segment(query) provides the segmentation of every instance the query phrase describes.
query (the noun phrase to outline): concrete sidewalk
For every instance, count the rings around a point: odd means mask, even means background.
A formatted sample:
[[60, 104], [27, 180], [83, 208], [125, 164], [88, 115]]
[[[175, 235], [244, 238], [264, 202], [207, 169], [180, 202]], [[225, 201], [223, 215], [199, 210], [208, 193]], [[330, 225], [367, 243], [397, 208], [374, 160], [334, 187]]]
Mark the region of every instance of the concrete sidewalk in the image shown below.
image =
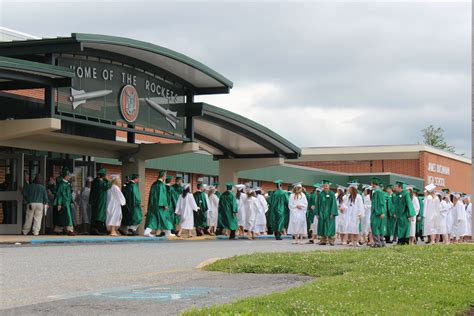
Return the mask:
[[[117, 237], [107, 236], [79, 235], [75, 236], [57, 235], [42, 235], [38, 236], [28, 235], [27, 236], [21, 235], [0, 235], [0, 244], [53, 244], [84, 243], [94, 243], [139, 242], [159, 242], [175, 240], [190, 241], [215, 240], [223, 240], [229, 238], [225, 236], [204, 236], [188, 238], [184, 237], [155, 237], [133, 236], [121, 236]], [[274, 235], [264, 235], [256, 237], [256, 239], [262, 239], [266, 240], [270, 239], [274, 239]], [[248, 238], [241, 236], [235, 238], [245, 240]], [[282, 236], [283, 239], [291, 239], [291, 236]]]

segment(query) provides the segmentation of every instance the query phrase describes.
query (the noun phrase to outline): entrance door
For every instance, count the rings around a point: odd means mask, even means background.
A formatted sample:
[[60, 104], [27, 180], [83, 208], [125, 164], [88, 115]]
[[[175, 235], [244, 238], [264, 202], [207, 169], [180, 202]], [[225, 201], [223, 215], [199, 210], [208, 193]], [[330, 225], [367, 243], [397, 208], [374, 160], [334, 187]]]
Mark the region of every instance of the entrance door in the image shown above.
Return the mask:
[[17, 234], [21, 233], [21, 229], [23, 218], [23, 200], [21, 190], [24, 185], [24, 173], [23, 175], [24, 158], [23, 154], [10, 154], [0, 153], [0, 234]]

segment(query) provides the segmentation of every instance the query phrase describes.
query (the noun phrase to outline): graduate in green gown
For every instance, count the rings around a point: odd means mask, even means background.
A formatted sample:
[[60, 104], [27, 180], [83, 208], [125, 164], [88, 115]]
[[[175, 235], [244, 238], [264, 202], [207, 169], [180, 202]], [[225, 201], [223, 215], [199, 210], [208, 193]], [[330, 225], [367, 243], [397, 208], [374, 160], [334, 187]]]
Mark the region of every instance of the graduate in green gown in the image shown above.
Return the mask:
[[419, 201], [420, 208], [419, 213], [416, 220], [416, 239], [420, 238], [422, 242], [424, 239], [423, 235], [424, 227], [424, 194], [420, 193], [420, 189], [416, 188], [414, 188], [415, 193], [418, 195], [417, 197]]
[[148, 209], [145, 224], [146, 230], [145, 228], [144, 236], [149, 237], [154, 237], [151, 231], [161, 230], [161, 235], [170, 235], [170, 232], [173, 227], [170, 218], [170, 213], [169, 209], [170, 205], [168, 198], [165, 181], [166, 175], [166, 171], [160, 169], [159, 173], [159, 177], [152, 185], [150, 189], [148, 203]]
[[[177, 201], [179, 197], [179, 193], [176, 192], [171, 184], [171, 182], [173, 178], [172, 176], [167, 176], [165, 181], [168, 198], [170, 205], [170, 219], [173, 225], [173, 228], [172, 233], [174, 234], [176, 231], [177, 226], [179, 223], [179, 216], [175, 213]], [[177, 220], [176, 216], [177, 218], [178, 216], [178, 222]]]
[[205, 186], [201, 183], [197, 183], [197, 191], [193, 194], [197, 205], [198, 205], [199, 209], [197, 212], [194, 212], [194, 223], [196, 230], [197, 236], [201, 236], [205, 233], [204, 230], [206, 229], [207, 225], [208, 198], [205, 192]]
[[107, 229], [105, 223], [106, 219], [107, 207], [107, 192], [110, 187], [110, 183], [106, 177], [107, 172], [105, 168], [101, 168], [97, 173], [97, 177], [92, 181], [90, 194], [89, 199], [89, 203], [91, 206], [91, 234], [98, 235], [103, 235], [107, 234]]
[[220, 198], [222, 194], [222, 193], [218, 191], [219, 184], [220, 183], [216, 181], [216, 182], [213, 183], [213, 185], [216, 189], [215, 193], [218, 198]]
[[226, 185], [226, 192], [222, 193], [219, 199], [218, 210], [218, 221], [222, 226], [222, 228], [229, 231], [229, 239], [235, 239], [235, 233], [238, 228], [238, 224], [237, 217], [238, 207], [236, 197], [232, 191], [233, 187], [233, 183], [229, 181]]
[[316, 226], [314, 221], [316, 214], [316, 208], [317, 196], [319, 192], [318, 190], [321, 186], [320, 182], [315, 184], [313, 184], [313, 191], [309, 194], [307, 215], [308, 237], [309, 238], [310, 238], [308, 242], [310, 244], [314, 244], [314, 240], [318, 239], [317, 238], [317, 226]]
[[77, 234], [74, 231], [72, 213], [71, 214], [72, 193], [71, 186], [69, 182], [70, 177], [70, 173], [67, 167], [63, 167], [61, 174], [56, 180], [56, 187], [54, 199], [53, 203], [54, 209], [53, 211], [54, 233], [58, 234], [62, 234], [65, 230], [67, 234], [73, 236]]
[[272, 192], [268, 202], [269, 206], [269, 218], [274, 235], [276, 240], [282, 240], [281, 235], [285, 228], [286, 214], [288, 214], [289, 210], [288, 206], [289, 198], [288, 192], [281, 188], [282, 180], [278, 180], [274, 182], [276, 185], [276, 190]]
[[374, 177], [371, 181], [371, 185], [373, 189], [372, 192], [371, 217], [371, 229], [374, 241], [374, 247], [381, 247], [385, 246], [384, 236], [386, 227], [384, 220], [387, 212], [386, 207], [385, 193], [380, 188], [381, 179]]
[[318, 194], [316, 208], [316, 215], [318, 219], [318, 236], [321, 236], [321, 240], [320, 245], [325, 245], [329, 242], [330, 245], [333, 246], [335, 242], [336, 227], [335, 222], [336, 217], [338, 214], [336, 198], [334, 192], [330, 191], [330, 187], [331, 183], [329, 180], [323, 180], [322, 184], [323, 190]]
[[409, 243], [410, 233], [410, 217], [416, 216], [416, 214], [412, 202], [410, 194], [405, 190], [405, 183], [401, 181], [397, 181], [395, 188], [395, 195], [397, 195], [395, 202], [396, 213], [397, 221], [397, 230], [398, 244], [404, 245]]
[[[175, 178], [175, 182], [172, 186], [172, 190], [173, 189], [176, 196], [176, 203], [179, 196], [183, 194], [184, 188], [183, 189], [184, 184], [182, 176], [177, 175]], [[179, 226], [180, 222], [180, 215], [175, 213], [174, 216], [174, 220], [173, 222], [175, 226], [175, 229]]]
[[126, 205], [122, 209], [122, 226], [121, 230], [122, 234], [126, 233], [128, 235], [138, 235], [137, 230], [142, 221], [142, 215], [141, 198], [139, 188], [139, 174], [133, 174], [129, 176], [129, 182], [124, 186], [123, 190], [123, 194], [126, 200]]
[[390, 184], [385, 187], [385, 196], [387, 213], [386, 222], [385, 239], [386, 243], [391, 243], [393, 242], [392, 238], [395, 238], [396, 234], [395, 233], [396, 223], [395, 210], [393, 202], [393, 185]]

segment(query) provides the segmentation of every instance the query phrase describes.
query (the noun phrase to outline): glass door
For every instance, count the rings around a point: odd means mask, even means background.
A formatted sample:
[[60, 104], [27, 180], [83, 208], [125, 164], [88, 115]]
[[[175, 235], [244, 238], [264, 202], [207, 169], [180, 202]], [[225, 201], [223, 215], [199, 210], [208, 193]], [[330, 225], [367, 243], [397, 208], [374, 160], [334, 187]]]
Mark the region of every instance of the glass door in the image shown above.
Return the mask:
[[20, 234], [23, 220], [23, 200], [21, 192], [24, 185], [24, 175], [23, 170], [24, 162], [24, 158], [23, 154], [12, 154], [0, 153], [0, 234]]

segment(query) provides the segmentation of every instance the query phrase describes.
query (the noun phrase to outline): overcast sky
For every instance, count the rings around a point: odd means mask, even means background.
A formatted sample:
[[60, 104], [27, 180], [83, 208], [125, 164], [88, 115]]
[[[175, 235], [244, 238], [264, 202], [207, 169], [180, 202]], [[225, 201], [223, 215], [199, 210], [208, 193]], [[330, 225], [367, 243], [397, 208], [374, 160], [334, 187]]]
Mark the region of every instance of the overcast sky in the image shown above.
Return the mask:
[[471, 150], [471, 1], [427, 2], [398, 1], [386, 2], [377, 1], [359, 2], [312, 1], [301, 2], [243, 1], [239, 2], [163, 1], [55, 1], [0, 1], [0, 25], [42, 37], [66, 36], [73, 32], [95, 33], [129, 37], [154, 43], [183, 53], [209, 66], [234, 82], [234, 86], [229, 95], [202, 97], [198, 99], [244, 115], [272, 129], [299, 146], [324, 146], [410, 144], [421, 142], [421, 129], [430, 124], [443, 127], [447, 140], [459, 152], [470, 156]]

